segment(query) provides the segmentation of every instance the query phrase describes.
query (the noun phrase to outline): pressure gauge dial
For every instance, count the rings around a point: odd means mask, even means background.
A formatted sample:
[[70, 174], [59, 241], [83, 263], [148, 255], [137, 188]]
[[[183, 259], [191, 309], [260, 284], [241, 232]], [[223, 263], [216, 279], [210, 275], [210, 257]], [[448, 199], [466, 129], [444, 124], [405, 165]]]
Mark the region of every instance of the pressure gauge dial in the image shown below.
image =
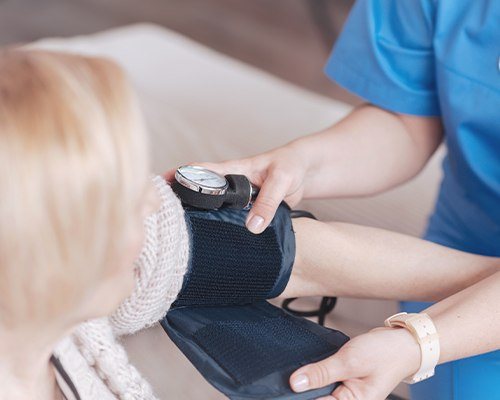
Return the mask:
[[185, 205], [201, 209], [217, 209], [223, 207], [227, 207], [241, 209], [249, 208], [258, 193], [258, 188], [252, 185], [248, 178], [243, 175], [239, 175], [231, 174], [224, 176], [203, 167], [189, 165], [180, 167], [176, 170], [175, 179], [171, 187]]
[[175, 176], [176, 181], [188, 188], [196, 192], [212, 195], [224, 195], [226, 192], [229, 185], [227, 179], [213, 171], [199, 166], [188, 166], [180, 166], [176, 171]]

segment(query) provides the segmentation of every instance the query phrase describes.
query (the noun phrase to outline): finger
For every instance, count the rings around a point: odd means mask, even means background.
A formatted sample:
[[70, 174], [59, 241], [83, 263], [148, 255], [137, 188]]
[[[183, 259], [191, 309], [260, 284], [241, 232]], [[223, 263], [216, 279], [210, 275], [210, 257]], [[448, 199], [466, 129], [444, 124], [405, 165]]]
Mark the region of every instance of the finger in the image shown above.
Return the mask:
[[262, 186], [265, 176], [265, 172], [268, 166], [268, 161], [265, 157], [257, 156], [256, 157], [244, 158], [242, 159], [225, 161], [217, 163], [206, 162], [202, 163], [194, 163], [190, 165], [198, 165], [209, 169], [222, 175], [233, 174], [238, 174], [246, 176], [252, 183], [258, 187]]
[[221, 175], [234, 174], [240, 174], [248, 176], [249, 172], [249, 167], [248, 163], [244, 160], [232, 160], [216, 163], [211, 162], [191, 163], [188, 165], [195, 165], [203, 167], [213, 171]]
[[332, 394], [332, 397], [336, 400], [361, 400], [351, 389], [350, 387], [343, 385], [341, 385], [336, 388]]
[[275, 171], [272, 171], [265, 180], [253, 205], [247, 217], [246, 224], [247, 228], [253, 233], [258, 234], [262, 233], [272, 220], [279, 205], [285, 197], [290, 185], [288, 177], [285, 176]]
[[173, 182], [175, 178], [175, 174], [176, 168], [172, 168], [172, 169], [166, 171], [163, 176], [166, 181], [170, 183], [172, 183]]
[[324, 387], [335, 382], [340, 382], [347, 379], [355, 377], [356, 373], [350, 365], [352, 364], [343, 358], [341, 352], [340, 352], [324, 360], [304, 366], [293, 373], [290, 378], [290, 384], [293, 390], [297, 392], [301, 392], [312, 389]]

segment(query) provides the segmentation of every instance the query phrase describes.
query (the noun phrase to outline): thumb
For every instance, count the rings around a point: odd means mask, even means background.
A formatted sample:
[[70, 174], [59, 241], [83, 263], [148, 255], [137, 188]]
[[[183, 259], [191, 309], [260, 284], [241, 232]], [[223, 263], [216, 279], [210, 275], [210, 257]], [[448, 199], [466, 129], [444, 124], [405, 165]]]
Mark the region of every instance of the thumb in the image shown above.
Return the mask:
[[348, 363], [345, 363], [342, 359], [341, 354], [338, 353], [324, 360], [304, 366], [293, 373], [290, 378], [290, 385], [295, 392], [301, 392], [327, 386], [336, 382], [340, 382], [349, 378], [351, 378], [355, 375], [348, 369]]
[[286, 195], [289, 188], [288, 180], [281, 177], [274, 173], [271, 173], [265, 181], [259, 191], [259, 193], [249, 213], [246, 223], [247, 228], [254, 234], [258, 234], [262, 233], [272, 220], [279, 205]]

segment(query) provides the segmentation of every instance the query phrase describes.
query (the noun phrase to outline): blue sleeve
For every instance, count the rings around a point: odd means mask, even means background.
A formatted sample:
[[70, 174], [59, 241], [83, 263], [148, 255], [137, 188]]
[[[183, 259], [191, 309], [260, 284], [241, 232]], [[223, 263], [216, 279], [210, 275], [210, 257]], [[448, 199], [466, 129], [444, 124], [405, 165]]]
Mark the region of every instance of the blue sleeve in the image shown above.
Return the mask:
[[358, 0], [353, 7], [341, 34], [325, 67], [326, 74], [340, 85], [369, 102], [387, 110], [407, 114], [426, 116], [440, 115], [435, 76], [435, 61], [433, 47], [434, 17], [434, 1], [428, 0]]

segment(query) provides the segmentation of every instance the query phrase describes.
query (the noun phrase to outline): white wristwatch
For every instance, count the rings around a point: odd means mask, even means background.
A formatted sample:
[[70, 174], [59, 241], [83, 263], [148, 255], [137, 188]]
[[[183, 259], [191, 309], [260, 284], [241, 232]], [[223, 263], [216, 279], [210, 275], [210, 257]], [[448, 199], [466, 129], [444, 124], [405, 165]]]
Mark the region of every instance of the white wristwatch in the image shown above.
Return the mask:
[[434, 375], [434, 370], [439, 360], [440, 352], [439, 337], [434, 324], [429, 316], [424, 313], [410, 313], [403, 312], [393, 315], [385, 320], [385, 326], [390, 327], [401, 327], [410, 331], [420, 346], [421, 352], [421, 361], [419, 370], [413, 375], [406, 378], [403, 382], [413, 384], [431, 377]]

